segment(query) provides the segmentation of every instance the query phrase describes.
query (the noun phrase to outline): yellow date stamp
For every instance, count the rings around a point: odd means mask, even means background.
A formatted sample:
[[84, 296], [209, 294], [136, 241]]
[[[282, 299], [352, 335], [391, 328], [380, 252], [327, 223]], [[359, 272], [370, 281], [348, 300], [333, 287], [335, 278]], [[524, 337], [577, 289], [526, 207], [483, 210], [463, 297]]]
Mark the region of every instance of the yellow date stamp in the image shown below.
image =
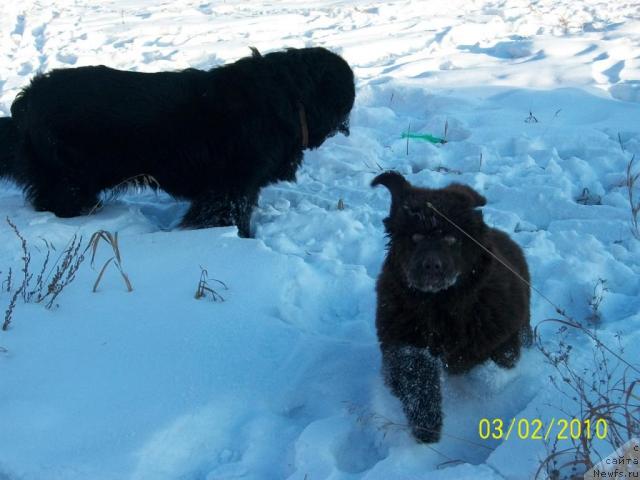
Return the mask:
[[481, 439], [507, 440], [513, 436], [523, 440], [547, 440], [551, 439], [562, 440], [578, 440], [582, 438], [591, 439], [591, 438], [606, 439], [608, 432], [608, 423], [603, 417], [594, 421], [587, 419], [582, 420], [578, 419], [552, 418], [546, 423], [539, 419], [532, 419], [511, 417], [511, 419], [495, 418], [491, 419], [485, 418], [480, 419], [478, 426], [478, 434]]

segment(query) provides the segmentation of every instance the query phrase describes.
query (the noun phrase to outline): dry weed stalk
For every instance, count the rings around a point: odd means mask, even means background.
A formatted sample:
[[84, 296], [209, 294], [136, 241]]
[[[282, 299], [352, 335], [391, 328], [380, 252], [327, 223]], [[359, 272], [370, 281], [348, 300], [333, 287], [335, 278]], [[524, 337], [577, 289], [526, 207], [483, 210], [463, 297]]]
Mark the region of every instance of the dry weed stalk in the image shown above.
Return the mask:
[[[120, 194], [132, 191], [135, 193], [139, 193], [145, 189], [150, 189], [156, 192], [161, 188], [160, 184], [155, 177], [149, 174], [139, 174], [123, 180], [111, 189], [110, 190], [107, 199], [113, 198]], [[102, 201], [99, 201], [92, 209], [89, 213], [92, 213], [102, 205]]]
[[32, 260], [31, 249], [27, 241], [13, 222], [7, 216], [6, 221], [20, 242], [22, 254], [21, 256], [22, 264], [21, 270], [23, 274], [20, 283], [14, 291], [13, 269], [9, 268], [6, 278], [2, 281], [2, 289], [12, 294], [7, 308], [2, 326], [2, 330], [7, 330], [11, 325], [14, 311], [18, 298], [22, 297], [23, 303], [43, 303], [47, 309], [52, 308], [57, 297], [75, 278], [76, 273], [84, 259], [84, 253], [81, 249], [82, 237], [73, 236], [67, 248], [60, 256], [52, 267], [47, 276], [45, 274], [50, 261], [51, 251], [55, 250], [51, 244], [45, 240], [46, 253], [35, 280], [31, 271]]
[[529, 111], [529, 116], [525, 118], [524, 122], [527, 123], [539, 123], [539, 121], [535, 115], [533, 115], [531, 108]]
[[410, 155], [409, 154], [409, 135], [411, 132], [410, 127], [411, 129], [411, 123], [409, 122], [407, 129], [406, 148], [406, 156]]
[[49, 274], [45, 275], [50, 262], [51, 251], [56, 251], [51, 244], [45, 240], [46, 255], [35, 279], [31, 270], [32, 259], [30, 247], [27, 241], [13, 222], [7, 217], [7, 222], [20, 242], [22, 251], [22, 279], [17, 289], [13, 290], [13, 271], [10, 267], [1, 288], [9, 293], [13, 292], [5, 314], [1, 329], [6, 330], [10, 327], [18, 298], [22, 297], [24, 303], [43, 303], [47, 309], [51, 309], [59, 295], [75, 278], [88, 250], [92, 248], [91, 265], [94, 266], [98, 246], [102, 240], [110, 245], [114, 254], [102, 267], [92, 290], [96, 291], [109, 264], [114, 263], [123, 278], [128, 291], [133, 290], [129, 277], [124, 271], [117, 233], [113, 234], [107, 231], [101, 230], [94, 233], [87, 246], [83, 248], [83, 237], [74, 234], [64, 250], [50, 269]]
[[21, 271], [23, 272], [23, 278], [20, 289], [22, 295], [25, 302], [27, 301], [26, 291], [26, 287], [30, 282], [32, 275], [29, 271], [29, 268], [31, 260], [31, 254], [28, 247], [26, 239], [22, 236], [17, 227], [11, 220], [9, 217], [6, 217], [6, 221], [15, 234], [21, 242], [22, 257], [21, 257], [23, 264]]
[[[208, 271], [202, 267], [200, 267], [201, 271], [200, 277], [194, 297], [196, 299], [200, 299], [209, 296], [216, 302], [220, 301], [221, 302], [225, 300], [223, 296], [220, 294], [208, 284], [209, 279], [208, 275]], [[220, 280], [216, 279], [210, 279], [219, 284], [226, 290], [229, 290], [226, 284]]]
[[55, 270], [53, 275], [47, 286], [45, 294], [43, 295], [38, 294], [37, 303], [47, 299], [46, 308], [51, 308], [55, 300], [62, 291], [73, 281], [78, 270], [85, 258], [86, 247], [81, 253], [82, 240], [82, 236], [74, 235], [67, 248], [63, 251], [62, 255], [54, 266]]
[[627, 165], [626, 172], [626, 188], [627, 186], [629, 204], [631, 215], [631, 231], [634, 237], [638, 240], [640, 240], [640, 200], [637, 200], [634, 193], [637, 183], [640, 178], [640, 172], [634, 174], [633, 171], [635, 159], [635, 155], [633, 155]]
[[97, 292], [98, 287], [105, 272], [108, 266], [113, 262], [120, 273], [126, 286], [128, 293], [133, 290], [131, 283], [128, 276], [124, 271], [122, 264], [122, 260], [118, 240], [118, 233], [113, 234], [110, 232], [103, 230], [95, 231], [91, 237], [87, 249], [92, 248], [91, 262], [91, 266], [94, 267], [96, 253], [101, 240], [108, 244], [112, 248], [114, 255], [104, 263], [93, 286], [93, 293]]
[[[631, 217], [631, 231], [633, 236], [640, 241], [640, 200], [636, 199], [635, 192], [638, 180], [640, 180], [640, 172], [633, 174], [634, 169], [635, 155], [634, 153], [627, 164], [625, 179], [625, 185], [627, 188], [627, 192]], [[627, 153], [620, 133], [618, 132], [617, 138], [622, 152]]]
[[18, 290], [16, 290], [12, 296], [9, 304], [5, 313], [5, 317], [3, 322], [2, 329], [4, 331], [8, 330], [12, 322], [13, 312], [15, 308], [17, 298], [21, 293], [23, 289], [22, 285]]
[[589, 300], [588, 303], [591, 310], [591, 314], [586, 319], [593, 323], [600, 321], [601, 316], [599, 309], [604, 299], [606, 292], [610, 291], [607, 285], [607, 280], [600, 278], [595, 284], [593, 289], [592, 296]]
[[[377, 412], [371, 410], [366, 407], [350, 402], [344, 401], [348, 414], [355, 416], [356, 422], [362, 426], [371, 426], [381, 433], [384, 439], [391, 432], [405, 432], [409, 434], [413, 428], [407, 424], [397, 422]], [[493, 447], [465, 438], [442, 432], [442, 435], [465, 446], [467, 448], [480, 448], [488, 451], [492, 451]], [[426, 447], [443, 457], [445, 461], [438, 464], [438, 469], [448, 467], [453, 465], [465, 463], [463, 459], [455, 459], [434, 448], [434, 444], [425, 444]], [[413, 427], [424, 430], [429, 429], [418, 427]]]
[[[3, 288], [6, 292], [10, 292], [12, 288], [12, 268], [10, 267], [6, 278], [3, 282]], [[5, 285], [7, 286], [5, 288], [4, 284]]]
[[[553, 444], [548, 444], [548, 456], [542, 460], [534, 478], [547, 478], [554, 480], [581, 478], [586, 471], [629, 440], [640, 433], [640, 379], [635, 377], [633, 366], [629, 366], [615, 358], [594, 333], [579, 324], [557, 319], [546, 319], [538, 325], [535, 332], [536, 345], [548, 362], [556, 371], [557, 376], [550, 375], [549, 380], [558, 392], [577, 406], [577, 411], [568, 411], [558, 408], [567, 419], [577, 418], [584, 429], [588, 425], [594, 426], [601, 419], [607, 423], [606, 451], [602, 451], [602, 442], [598, 443], [595, 433], [583, 431], [575, 439], [573, 435], [568, 435], [571, 446], [559, 450], [557, 437]], [[594, 342], [592, 354], [595, 368], [578, 368], [571, 361], [572, 345], [565, 340], [569, 331], [576, 331], [587, 334]], [[564, 337], [559, 341], [557, 350], [553, 351], [544, 345], [537, 329], [546, 322], [558, 323], [560, 327], [556, 334]], [[618, 348], [622, 354], [624, 350], [619, 343]]]

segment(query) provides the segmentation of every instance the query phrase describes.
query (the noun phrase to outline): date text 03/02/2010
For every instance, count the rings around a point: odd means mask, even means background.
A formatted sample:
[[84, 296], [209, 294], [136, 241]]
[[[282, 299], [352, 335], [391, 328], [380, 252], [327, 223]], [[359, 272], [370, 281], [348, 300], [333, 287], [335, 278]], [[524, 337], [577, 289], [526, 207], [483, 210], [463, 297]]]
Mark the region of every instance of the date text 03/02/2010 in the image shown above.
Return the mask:
[[554, 437], [558, 440], [577, 440], [581, 438], [592, 438], [603, 439], [607, 437], [608, 425], [605, 419], [601, 418], [594, 421], [587, 419], [583, 420], [577, 419], [551, 418], [546, 424], [540, 419], [514, 418], [507, 420], [499, 418], [489, 419], [484, 417], [479, 421], [478, 428], [479, 437], [484, 440], [490, 439], [507, 440], [514, 435], [523, 440], [547, 440]]

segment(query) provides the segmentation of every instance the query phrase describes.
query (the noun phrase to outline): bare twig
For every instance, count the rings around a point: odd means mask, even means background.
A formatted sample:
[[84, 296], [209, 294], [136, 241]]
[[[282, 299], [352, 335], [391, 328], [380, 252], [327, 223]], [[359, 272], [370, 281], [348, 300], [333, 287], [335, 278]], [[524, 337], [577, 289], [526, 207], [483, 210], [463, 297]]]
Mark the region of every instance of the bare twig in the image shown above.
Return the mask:
[[93, 293], [97, 292], [98, 287], [108, 265], [113, 262], [122, 277], [128, 292], [134, 291], [128, 276], [125, 272], [122, 266], [122, 261], [118, 239], [118, 233], [113, 234], [105, 230], [98, 230], [92, 235], [87, 249], [91, 248], [92, 252], [91, 259], [91, 266], [94, 268], [95, 258], [98, 246], [101, 240], [108, 244], [112, 249], [114, 256], [108, 259], [103, 265], [93, 286]]
[[2, 329], [4, 331], [8, 330], [11, 324], [12, 320], [13, 312], [16, 304], [16, 300], [23, 290], [23, 286], [15, 291], [13, 295], [6, 311]]
[[51, 251], [55, 250], [50, 243], [44, 240], [46, 251], [43, 261], [38, 271], [35, 281], [31, 272], [32, 252], [27, 240], [21, 233], [16, 225], [7, 216], [6, 221], [20, 242], [22, 254], [21, 258], [22, 262], [22, 279], [14, 291], [13, 269], [9, 267], [7, 276], [2, 285], [2, 289], [12, 294], [6, 311], [2, 329], [6, 330], [10, 327], [18, 298], [21, 297], [24, 303], [38, 303], [45, 302], [45, 307], [49, 309], [54, 305], [54, 301], [63, 290], [67, 286], [72, 282], [78, 269], [84, 258], [80, 252], [82, 239], [75, 236], [71, 239], [70, 247], [61, 254], [59, 263], [55, 267], [55, 272], [51, 280], [45, 279], [45, 273], [49, 264]]
[[635, 199], [635, 192], [637, 183], [640, 178], [640, 172], [636, 173], [633, 173], [635, 159], [635, 155], [633, 155], [627, 165], [626, 172], [626, 185], [628, 194], [628, 198], [631, 216], [631, 231], [634, 237], [638, 240], [640, 240], [640, 200]]
[[544, 472], [548, 478], [562, 479], [572, 479], [583, 473], [601, 460], [602, 456], [597, 448], [598, 441], [604, 441], [613, 451], [640, 433], [640, 403], [638, 399], [640, 380], [630, 378], [632, 368], [624, 367], [622, 362], [611, 362], [614, 358], [598, 339], [592, 349], [594, 369], [579, 369], [572, 364], [571, 359], [572, 345], [563, 339], [573, 327], [585, 331], [582, 327], [568, 326], [564, 320], [550, 319], [545, 321], [558, 323], [561, 327], [555, 334], [561, 336], [557, 350], [553, 351], [544, 345], [536, 327], [535, 335], [537, 347], [556, 371], [561, 383], [554, 376], [550, 377], [551, 384], [557, 389], [559, 393], [576, 405], [576, 411], [570, 412], [560, 409], [568, 418], [576, 418], [583, 429], [601, 422], [607, 422], [606, 438], [598, 437], [594, 431], [584, 432], [577, 436], [569, 435], [567, 439], [573, 443], [571, 447], [561, 450], [557, 449], [557, 440], [550, 446], [548, 455], [541, 462], [534, 478], [539, 479]]
[[[194, 297], [196, 299], [200, 299], [209, 296], [213, 299], [214, 302], [222, 302], [225, 300], [223, 296], [210, 286], [208, 282], [210, 280], [208, 276], [208, 271], [201, 266], [201, 274]], [[226, 284], [220, 280], [214, 279], [210, 279], [219, 284], [225, 290], [229, 290]]]
[[526, 124], [527, 123], [539, 123], [539, 121], [532, 113], [531, 108], [529, 111], [529, 116], [524, 120]]

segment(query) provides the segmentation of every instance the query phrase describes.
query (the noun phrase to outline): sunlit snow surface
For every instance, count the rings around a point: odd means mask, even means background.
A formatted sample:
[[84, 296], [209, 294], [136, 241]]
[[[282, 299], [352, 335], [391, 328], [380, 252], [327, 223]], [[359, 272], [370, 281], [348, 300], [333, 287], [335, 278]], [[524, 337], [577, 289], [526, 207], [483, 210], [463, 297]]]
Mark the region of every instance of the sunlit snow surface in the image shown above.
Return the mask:
[[[135, 289], [129, 294], [115, 268], [106, 270], [97, 293], [90, 292], [102, 265], [111, 256], [105, 243], [99, 247], [94, 269], [86, 262], [51, 310], [18, 301], [10, 330], [0, 333], [0, 480], [351, 479], [530, 479], [547, 451], [540, 441], [510, 439], [506, 442], [478, 438], [479, 419], [541, 418], [560, 417], [557, 407], [571, 408], [550, 384], [551, 370], [537, 351], [528, 351], [512, 372], [487, 364], [462, 377], [444, 379], [445, 424], [441, 443], [431, 446], [417, 445], [404, 429], [389, 427], [389, 422], [405, 423], [399, 404], [381, 383], [374, 323], [374, 283], [386, 250], [382, 222], [390, 204], [387, 192], [367, 186], [379, 169], [396, 168], [415, 184], [436, 187], [455, 181], [469, 183], [489, 199], [484, 211], [486, 222], [509, 233], [525, 250], [535, 286], [579, 321], [586, 321], [595, 284], [603, 278], [608, 289], [600, 306], [599, 335], [615, 347], [619, 333], [626, 357], [637, 360], [640, 349], [640, 243], [632, 235], [624, 169], [634, 154], [640, 158], [640, 3], [587, 0], [400, 2], [196, 2], [191, 0], [86, 2], [26, 0], [0, 3], [0, 115], [6, 115], [15, 96], [37, 71], [94, 64], [144, 71], [213, 67], [249, 54], [249, 45], [266, 52], [287, 47], [325, 46], [343, 55], [357, 74], [357, 97], [350, 136], [330, 138], [319, 150], [307, 153], [296, 183], [280, 183], [263, 190], [253, 221], [256, 240], [238, 239], [233, 228], [186, 231], [171, 229], [187, 206], [160, 193], [129, 194], [111, 201], [94, 216], [68, 219], [33, 211], [13, 185], [0, 188], [0, 219], [9, 216], [32, 247], [31, 269], [37, 274], [49, 241], [59, 255], [75, 233], [87, 236], [98, 230], [118, 231], [123, 265]], [[19, 282], [22, 252], [15, 234], [3, 221], [0, 227], [0, 270]], [[226, 301], [193, 299], [202, 267], [229, 287], [210, 281]], [[437, 146], [400, 139], [405, 130], [443, 136], [446, 124], [448, 144]], [[593, 366], [590, 345], [582, 335], [572, 335], [576, 365]], [[553, 307], [535, 294], [532, 300], [532, 323], [556, 316]], [[542, 341], [551, 348], [557, 341], [557, 325], [543, 324]], [[0, 312], [4, 312], [13, 296], [2, 289]]]

